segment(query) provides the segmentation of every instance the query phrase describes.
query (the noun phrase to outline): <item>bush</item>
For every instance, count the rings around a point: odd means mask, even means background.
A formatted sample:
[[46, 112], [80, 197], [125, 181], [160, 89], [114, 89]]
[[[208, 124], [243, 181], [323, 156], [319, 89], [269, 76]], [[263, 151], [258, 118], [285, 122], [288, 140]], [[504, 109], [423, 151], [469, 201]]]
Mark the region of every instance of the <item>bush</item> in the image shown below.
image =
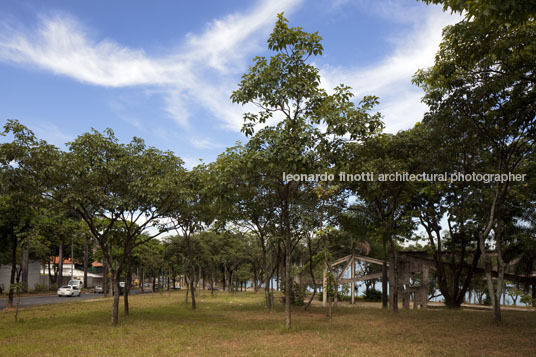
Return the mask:
[[486, 294], [483, 300], [483, 305], [487, 305], [488, 306], [492, 305], [492, 301], [490, 296], [487, 294]]
[[[293, 281], [292, 286], [292, 288], [290, 294], [290, 301], [291, 305], [297, 306], [301, 306], [305, 305], [304, 298], [305, 300], [305, 286], [302, 286]], [[283, 293], [285, 292], [285, 288], [283, 285]], [[283, 303], [284, 301], [284, 296], [282, 299]]]
[[382, 292], [373, 288], [370, 288], [369, 290], [365, 292], [364, 299], [366, 301], [373, 302], [377, 302], [382, 301]]
[[520, 301], [525, 304], [529, 306], [533, 306], [535, 305], [535, 301], [533, 301], [532, 297], [530, 295], [526, 294], [522, 296]]

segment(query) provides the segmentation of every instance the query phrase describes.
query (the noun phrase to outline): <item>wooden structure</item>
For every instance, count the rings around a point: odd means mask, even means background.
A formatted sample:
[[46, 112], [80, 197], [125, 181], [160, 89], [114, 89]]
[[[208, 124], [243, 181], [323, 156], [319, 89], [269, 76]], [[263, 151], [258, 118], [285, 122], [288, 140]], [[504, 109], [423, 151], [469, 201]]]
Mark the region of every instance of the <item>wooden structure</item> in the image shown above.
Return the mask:
[[[407, 254], [403, 252], [398, 252], [398, 273], [399, 279], [398, 296], [401, 297], [404, 308], [409, 308], [411, 299], [413, 298], [414, 303], [413, 308], [427, 308], [428, 295], [429, 275], [430, 269], [436, 269], [433, 260], [424, 259]], [[330, 263], [331, 269], [343, 264], [343, 269], [334, 274], [335, 284], [339, 285], [351, 283], [351, 304], [355, 304], [355, 290], [353, 285], [358, 282], [382, 278], [382, 272], [356, 276], [356, 265], [359, 261], [382, 266], [385, 262], [379, 259], [357, 254], [351, 254]], [[391, 257], [390, 261], [386, 263], [388, 269], [389, 291], [394, 291], [394, 286], [393, 279], [389, 279], [389, 276], [394, 276], [394, 259]], [[326, 306], [327, 298], [327, 278], [328, 266], [326, 265], [324, 269], [323, 280], [323, 306]], [[392, 294], [389, 294], [389, 303], [393, 305]], [[349, 271], [350, 278], [345, 277]]]
[[[334, 276], [336, 285], [339, 285], [363, 281], [381, 278], [382, 274], [381, 272], [372, 274], [357, 276], [356, 275], [357, 262], [365, 262], [375, 264], [384, 265], [382, 260], [365, 256], [356, 254], [351, 254], [335, 261], [330, 264], [332, 269], [337, 266], [344, 264], [343, 269]], [[327, 296], [327, 272], [328, 268], [326, 264], [324, 268], [323, 279], [323, 306], [326, 306]], [[355, 290], [352, 285], [351, 294], [351, 304], [355, 304]], [[350, 278], [344, 278], [346, 271], [350, 271]]]
[[[414, 308], [427, 308], [428, 296], [429, 274], [430, 269], [435, 269], [433, 262], [425, 260], [406, 254], [398, 252], [398, 295], [402, 302], [403, 308], [410, 309], [410, 300], [413, 296]], [[394, 276], [394, 257], [391, 255], [390, 259], [389, 272], [388, 276]], [[394, 291], [394, 279], [389, 279], [389, 292]], [[389, 304], [393, 307], [393, 294], [389, 293]]]

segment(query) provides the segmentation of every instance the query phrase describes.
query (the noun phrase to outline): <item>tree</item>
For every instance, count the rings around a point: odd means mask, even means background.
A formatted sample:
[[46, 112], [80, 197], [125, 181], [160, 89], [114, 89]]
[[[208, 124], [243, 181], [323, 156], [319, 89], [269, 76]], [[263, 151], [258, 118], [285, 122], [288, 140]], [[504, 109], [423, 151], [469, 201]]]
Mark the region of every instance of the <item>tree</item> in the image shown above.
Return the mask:
[[[423, 100], [430, 108], [429, 116], [435, 120], [449, 120], [464, 128], [467, 133], [476, 135], [481, 139], [479, 153], [486, 171], [479, 173], [490, 173], [500, 175], [521, 174], [526, 160], [533, 154], [535, 126], [536, 75], [534, 71], [536, 27], [533, 21], [507, 26], [503, 24], [484, 26], [476, 21], [465, 20], [444, 30], [443, 40], [433, 68], [416, 73], [414, 81], [424, 89], [426, 94]], [[506, 208], [510, 200], [515, 199], [512, 193], [519, 188], [520, 182], [500, 179], [482, 187], [483, 199], [480, 205], [486, 209], [486, 214], [480, 218], [478, 238], [485, 267], [489, 293], [492, 301], [494, 321], [501, 322], [500, 300], [505, 264], [502, 254]], [[487, 251], [491, 246], [496, 250], [498, 263], [498, 277], [494, 286], [492, 276], [492, 260]], [[491, 244], [485, 244], [489, 238]]]
[[196, 268], [192, 235], [205, 229], [213, 220], [213, 216], [211, 208], [212, 198], [207, 188], [207, 183], [208, 177], [205, 165], [199, 165], [190, 171], [183, 174], [182, 181], [174, 186], [172, 196], [173, 202], [169, 209], [168, 216], [172, 223], [173, 228], [179, 236], [183, 237], [185, 241], [185, 245], [186, 271], [188, 279], [189, 289], [191, 293], [192, 309], [196, 309], [195, 293]]
[[[413, 215], [424, 229], [428, 243], [427, 249], [432, 253], [435, 262], [438, 287], [445, 300], [445, 305], [449, 308], [459, 308], [463, 302], [481, 255], [477, 237], [479, 228], [473, 223], [486, 214], [479, 208], [482, 197], [480, 183], [454, 180], [445, 180], [425, 180], [417, 182], [411, 196], [410, 206]], [[422, 171], [429, 174], [446, 173], [453, 176], [458, 172], [473, 172], [483, 169], [479, 151], [479, 136], [467, 133], [463, 127], [459, 127], [448, 121], [431, 121], [425, 118], [424, 122], [416, 125], [413, 129], [417, 149], [413, 158], [420, 162]], [[442, 222], [447, 222], [447, 227], [442, 227]], [[434, 150], [428, 149], [434, 146]]]
[[264, 168], [254, 165], [260, 163], [252, 158], [257, 154], [255, 150], [249, 150], [242, 146], [235, 146], [219, 156], [217, 160], [212, 166], [212, 172], [215, 178], [210, 181], [215, 184], [214, 191], [218, 200], [220, 219], [224, 222], [232, 222], [235, 226], [243, 228], [254, 233], [258, 240], [258, 244], [261, 250], [261, 267], [264, 277], [265, 304], [267, 311], [271, 311], [273, 298], [270, 294], [270, 282], [277, 266], [272, 259], [271, 240], [275, 239], [275, 222], [277, 218], [276, 211], [277, 207], [275, 193], [269, 181], [264, 179]]
[[449, 9], [453, 12], [465, 14], [466, 19], [473, 19], [485, 25], [505, 25], [516, 24], [528, 21], [534, 20], [536, 15], [536, 4], [531, 0], [481, 0], [477, 1], [465, 0], [420, 0], [427, 4], [442, 4], [444, 11]]
[[384, 260], [382, 281], [383, 299], [383, 307], [387, 306], [387, 272], [388, 246], [392, 257], [394, 276], [390, 277], [392, 283], [395, 288], [389, 292], [393, 311], [398, 312], [398, 240], [409, 235], [413, 227], [407, 206], [414, 188], [414, 182], [397, 178], [396, 174], [416, 174], [419, 170], [421, 162], [415, 159], [419, 148], [415, 143], [415, 138], [411, 131], [402, 131], [395, 135], [389, 134], [379, 135], [360, 144], [354, 144], [345, 157], [346, 161], [342, 170], [348, 172], [356, 172], [369, 173], [375, 176], [366, 179], [346, 182], [347, 187], [355, 193], [364, 203], [364, 208], [377, 224], [373, 226], [374, 231], [382, 240]]
[[[56, 166], [57, 175], [52, 182], [51, 197], [78, 213], [89, 229], [101, 249], [106, 267], [110, 271], [116, 292], [120, 291], [119, 282], [133, 249], [166, 231], [164, 219], [174, 199], [172, 188], [179, 183], [179, 175], [183, 172], [182, 161], [169, 152], [163, 152], [151, 147], [146, 147], [141, 139], [135, 138], [128, 144], [120, 144], [109, 128], [104, 134], [94, 131], [81, 135], [68, 145], [68, 151], [62, 155]], [[118, 319], [119, 294], [115, 294], [112, 312], [112, 325], [117, 325]], [[122, 251], [115, 261], [112, 252], [114, 246]], [[137, 239], [149, 228], [155, 228], [150, 234], [142, 239]], [[114, 240], [113, 231], [121, 228], [121, 235]]]
[[10, 261], [11, 265], [10, 284], [8, 300], [8, 307], [12, 307], [15, 282], [19, 281], [21, 271], [17, 272], [17, 250], [25, 240], [25, 234], [31, 230], [35, 223], [35, 212], [42, 204], [41, 195], [45, 188], [42, 183], [44, 177], [52, 173], [48, 163], [49, 158], [55, 155], [57, 149], [41, 140], [37, 139], [31, 131], [15, 120], [8, 120], [4, 126], [3, 136], [12, 135], [13, 141], [0, 144], [0, 163], [1, 167], [0, 188], [0, 209], [3, 213], [0, 222], [0, 236], [4, 245], [10, 248], [11, 252]]
[[[344, 143], [343, 135], [347, 135], [352, 139], [357, 139], [375, 132], [381, 126], [378, 115], [370, 116], [368, 112], [377, 102], [376, 97], [365, 97], [357, 107], [351, 100], [352, 94], [349, 88], [342, 85], [334, 89], [334, 94], [329, 95], [320, 85], [320, 77], [317, 68], [308, 63], [311, 57], [322, 54], [321, 37], [316, 33], [307, 33], [298, 27], [289, 28], [283, 14], [279, 14], [273, 31], [268, 40], [268, 49], [276, 53], [269, 59], [262, 57], [256, 57], [248, 73], [244, 74], [237, 90], [232, 93], [231, 98], [233, 102], [242, 104], [255, 103], [261, 110], [256, 113], [247, 113], [243, 116], [245, 121], [242, 131], [248, 136], [252, 136], [247, 145], [248, 149], [257, 152], [252, 158], [258, 166], [264, 168], [263, 177], [271, 186], [277, 197], [278, 231], [284, 248], [285, 286], [291, 286], [291, 262], [292, 250], [297, 241], [292, 232], [300, 215], [292, 210], [299, 207], [299, 200], [303, 193], [312, 188], [312, 184], [287, 179], [284, 174], [305, 174], [318, 173], [329, 166], [320, 158], [335, 155], [336, 148]], [[290, 289], [285, 289], [285, 328], [291, 328]], [[268, 126], [255, 133], [255, 125], [264, 123], [276, 113], [281, 120], [276, 125]], [[320, 129], [319, 124], [325, 125], [325, 130]]]

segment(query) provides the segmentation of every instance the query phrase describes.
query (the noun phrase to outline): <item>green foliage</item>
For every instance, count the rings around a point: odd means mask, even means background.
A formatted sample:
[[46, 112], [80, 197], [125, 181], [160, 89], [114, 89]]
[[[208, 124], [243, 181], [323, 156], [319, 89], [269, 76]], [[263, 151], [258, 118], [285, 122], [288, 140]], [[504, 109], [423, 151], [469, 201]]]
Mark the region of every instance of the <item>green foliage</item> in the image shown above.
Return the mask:
[[521, 296], [521, 298], [520, 302], [529, 306], [534, 306], [536, 303], [536, 301], [532, 299], [532, 296], [528, 294], [525, 294]]
[[377, 302], [382, 301], [382, 292], [373, 288], [369, 288], [365, 293], [364, 296], [364, 300], [366, 301]]
[[[290, 294], [290, 301], [291, 305], [296, 306], [305, 306], [306, 287], [305, 285], [301, 285], [293, 281], [292, 284], [292, 288]], [[282, 287], [282, 291], [285, 292], [285, 285], [283, 282]]]
[[536, 15], [536, 5], [534, 1], [530, 0], [439, 0], [420, 0], [427, 4], [442, 4], [445, 11], [449, 9], [453, 12], [464, 14], [467, 19], [474, 19], [486, 25], [493, 25], [495, 26], [515, 24], [521, 22], [534, 20]]

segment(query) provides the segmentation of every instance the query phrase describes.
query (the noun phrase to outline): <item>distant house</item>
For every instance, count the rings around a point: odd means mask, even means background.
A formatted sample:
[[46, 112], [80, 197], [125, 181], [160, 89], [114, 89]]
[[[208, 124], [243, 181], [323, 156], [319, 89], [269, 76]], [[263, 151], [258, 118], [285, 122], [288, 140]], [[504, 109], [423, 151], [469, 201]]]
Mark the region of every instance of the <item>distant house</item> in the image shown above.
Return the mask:
[[[63, 280], [62, 284], [65, 284], [72, 278], [76, 280], [84, 281], [84, 271], [83, 264], [75, 260], [73, 265], [70, 259], [68, 258], [63, 260]], [[87, 286], [92, 287], [96, 285], [101, 285], [103, 282], [103, 267], [102, 263], [97, 262], [93, 262], [91, 266], [88, 269], [87, 277], [88, 279]], [[58, 266], [59, 262], [59, 257], [53, 257], [50, 262], [52, 266], [53, 265]], [[41, 273], [43, 275], [48, 276], [48, 266], [43, 266]]]

